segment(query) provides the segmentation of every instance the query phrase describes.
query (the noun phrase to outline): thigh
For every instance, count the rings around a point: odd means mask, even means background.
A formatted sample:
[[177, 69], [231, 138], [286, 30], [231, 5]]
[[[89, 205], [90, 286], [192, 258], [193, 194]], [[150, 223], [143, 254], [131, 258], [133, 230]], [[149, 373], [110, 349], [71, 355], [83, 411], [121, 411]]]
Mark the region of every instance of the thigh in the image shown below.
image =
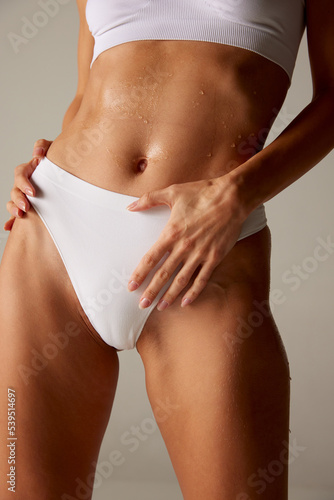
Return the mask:
[[[118, 358], [115, 350], [98, 342], [79, 304], [58, 252], [47, 230], [32, 208], [24, 218], [15, 222], [7, 243], [0, 268], [0, 331], [1, 340], [0, 363], [1, 409], [0, 422], [1, 447], [0, 451], [1, 499], [12, 498], [12, 492], [8, 490], [10, 483], [5, 483], [10, 471], [15, 478], [15, 490], [19, 498], [31, 499], [44, 498], [51, 500], [74, 497], [90, 499], [91, 495], [95, 466], [101, 443], [111, 412], [118, 376]], [[12, 410], [13, 396], [15, 394], [15, 432], [9, 435], [8, 420], [13, 430], [13, 413], [8, 414], [8, 409]], [[12, 389], [11, 400], [7, 400], [8, 388]], [[5, 446], [11, 442], [11, 448]]]
[[[209, 498], [213, 500], [246, 500], [258, 498], [274, 500], [287, 499], [287, 465], [279, 460], [288, 443], [289, 429], [289, 401], [290, 383], [288, 362], [283, 344], [268, 306], [269, 277], [268, 272], [268, 235], [265, 230], [258, 238], [238, 243], [238, 247], [223, 264], [197, 300], [187, 308], [181, 309], [179, 303], [164, 311], [151, 323], [137, 343], [145, 368], [148, 395], [160, 429], [169, 453], [185, 499]], [[167, 419], [159, 415], [158, 402], [162, 399], [168, 401], [170, 410]], [[253, 269], [243, 261], [253, 259]], [[259, 267], [261, 257], [263, 268]], [[261, 309], [254, 304], [261, 304]]]

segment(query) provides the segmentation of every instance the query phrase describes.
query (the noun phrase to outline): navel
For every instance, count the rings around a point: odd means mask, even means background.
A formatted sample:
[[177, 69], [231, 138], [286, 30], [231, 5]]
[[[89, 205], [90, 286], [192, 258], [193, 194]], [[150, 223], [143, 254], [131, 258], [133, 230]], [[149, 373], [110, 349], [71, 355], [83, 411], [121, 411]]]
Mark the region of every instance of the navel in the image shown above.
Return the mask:
[[139, 160], [137, 164], [137, 171], [140, 172], [144, 172], [146, 168], [148, 163], [146, 158], [143, 158]]

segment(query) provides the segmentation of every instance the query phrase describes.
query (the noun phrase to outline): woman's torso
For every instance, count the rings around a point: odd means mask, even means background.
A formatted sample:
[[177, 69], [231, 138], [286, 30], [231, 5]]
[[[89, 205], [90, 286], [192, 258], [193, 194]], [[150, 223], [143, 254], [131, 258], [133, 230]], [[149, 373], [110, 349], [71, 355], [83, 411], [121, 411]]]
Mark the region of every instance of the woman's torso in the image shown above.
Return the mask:
[[[191, 40], [134, 40], [119, 44], [103, 51], [92, 64], [88, 81], [79, 110], [74, 118], [52, 144], [47, 154], [50, 160], [79, 178], [105, 189], [138, 197], [149, 191], [166, 187], [172, 184], [222, 176], [246, 161], [261, 149], [271, 125], [284, 101], [290, 82], [287, 72], [279, 64], [253, 51], [226, 44]], [[267, 227], [248, 238], [240, 240], [213, 272], [209, 281], [227, 287], [239, 295], [244, 285], [262, 299], [268, 298], [270, 279], [270, 231]], [[149, 317], [154, 321], [154, 313]]]
[[51, 161], [80, 178], [104, 188], [138, 197], [148, 191], [165, 187], [171, 184], [221, 176], [253, 156], [262, 146], [267, 133], [283, 102], [289, 85], [289, 78], [281, 67], [260, 55], [241, 48], [210, 42], [178, 40], [140, 40], [117, 45], [101, 53], [93, 64], [80, 108], [73, 120], [54, 141], [47, 154]]

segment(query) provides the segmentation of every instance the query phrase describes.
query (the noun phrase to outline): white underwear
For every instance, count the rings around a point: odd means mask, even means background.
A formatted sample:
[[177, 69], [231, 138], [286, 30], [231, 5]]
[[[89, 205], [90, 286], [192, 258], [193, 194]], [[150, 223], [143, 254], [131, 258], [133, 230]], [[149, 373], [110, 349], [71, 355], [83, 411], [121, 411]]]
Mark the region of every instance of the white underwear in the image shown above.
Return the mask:
[[[158, 269], [167, 257], [167, 253], [149, 274], [137, 291], [129, 292], [127, 287], [130, 276], [143, 256], [156, 242], [170, 215], [170, 208], [165, 205], [156, 207], [140, 212], [130, 212], [125, 207], [139, 198], [104, 189], [89, 183], [71, 174], [44, 157], [31, 176], [31, 180], [36, 189], [36, 196], [27, 198], [46, 226], [60, 254], [79, 301], [90, 323], [105, 343], [119, 350], [134, 348], [147, 319], [169, 286], [180, 269], [181, 264], [176, 270], [149, 307], [142, 310], [138, 307], [140, 297]], [[264, 228], [267, 222], [264, 206], [260, 205], [244, 222], [238, 241]]]

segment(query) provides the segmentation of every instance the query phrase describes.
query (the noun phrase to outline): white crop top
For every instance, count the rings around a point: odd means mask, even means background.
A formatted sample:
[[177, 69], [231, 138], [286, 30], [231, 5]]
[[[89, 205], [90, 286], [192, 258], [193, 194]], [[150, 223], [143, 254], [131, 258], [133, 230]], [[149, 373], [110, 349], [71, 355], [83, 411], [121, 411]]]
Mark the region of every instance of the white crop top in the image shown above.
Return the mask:
[[91, 66], [100, 53], [116, 45], [135, 40], [191, 40], [215, 42], [243, 48], [257, 53], [274, 62], [283, 68], [291, 79], [300, 43], [305, 27], [305, 0], [87, 0], [86, 17], [89, 28], [95, 40], [94, 50]]

